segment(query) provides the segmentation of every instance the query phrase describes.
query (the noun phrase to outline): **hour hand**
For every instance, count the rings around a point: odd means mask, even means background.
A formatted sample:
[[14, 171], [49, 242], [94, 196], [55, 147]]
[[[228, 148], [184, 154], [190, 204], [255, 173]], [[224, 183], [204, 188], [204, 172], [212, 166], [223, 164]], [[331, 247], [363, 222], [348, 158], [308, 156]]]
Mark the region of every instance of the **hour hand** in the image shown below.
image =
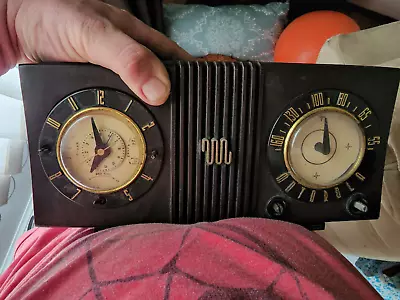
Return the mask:
[[111, 151], [110, 147], [108, 147], [104, 149], [100, 149], [96, 150], [96, 155], [95, 155], [91, 166], [90, 173], [94, 173], [92, 172], [95, 171], [103, 160], [107, 158], [111, 153]]
[[330, 145], [330, 139], [329, 134], [328, 121], [326, 117], [325, 118], [324, 127], [323, 144], [323, 154], [327, 155], [331, 152]]
[[102, 140], [99, 132], [96, 125], [93, 117], [91, 117], [91, 123], [94, 136], [96, 145], [96, 149], [103, 148], [104, 148], [104, 144]]

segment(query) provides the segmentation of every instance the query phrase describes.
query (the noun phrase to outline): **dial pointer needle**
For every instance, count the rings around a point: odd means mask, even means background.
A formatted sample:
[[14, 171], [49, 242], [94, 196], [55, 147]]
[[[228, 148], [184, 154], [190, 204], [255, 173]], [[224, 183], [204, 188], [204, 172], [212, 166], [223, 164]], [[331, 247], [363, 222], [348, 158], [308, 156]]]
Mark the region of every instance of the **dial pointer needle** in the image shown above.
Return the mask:
[[330, 146], [330, 142], [329, 131], [327, 118], [325, 117], [324, 127], [323, 144], [323, 153], [324, 155], [328, 155], [331, 151]]

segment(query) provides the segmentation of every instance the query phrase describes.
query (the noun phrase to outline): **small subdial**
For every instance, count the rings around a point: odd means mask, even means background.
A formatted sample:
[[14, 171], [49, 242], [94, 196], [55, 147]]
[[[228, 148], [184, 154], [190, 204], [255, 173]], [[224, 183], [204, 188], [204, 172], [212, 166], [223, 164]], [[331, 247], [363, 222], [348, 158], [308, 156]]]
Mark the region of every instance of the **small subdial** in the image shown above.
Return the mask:
[[130, 138], [127, 144], [127, 159], [129, 164], [133, 166], [137, 166], [143, 163], [141, 161], [141, 157], [137, 144], [136, 138], [132, 137], [134, 138]]
[[[99, 132], [102, 139], [105, 143], [105, 148], [102, 150], [111, 150], [107, 158], [102, 161], [96, 169], [96, 174], [109, 172], [119, 167], [123, 162], [126, 157], [126, 146], [124, 140], [115, 132], [108, 129], [100, 129]], [[90, 132], [85, 138], [82, 142], [80, 152], [84, 160], [87, 165], [91, 166], [94, 158], [98, 153], [94, 152], [95, 146], [96, 148], [94, 134]]]

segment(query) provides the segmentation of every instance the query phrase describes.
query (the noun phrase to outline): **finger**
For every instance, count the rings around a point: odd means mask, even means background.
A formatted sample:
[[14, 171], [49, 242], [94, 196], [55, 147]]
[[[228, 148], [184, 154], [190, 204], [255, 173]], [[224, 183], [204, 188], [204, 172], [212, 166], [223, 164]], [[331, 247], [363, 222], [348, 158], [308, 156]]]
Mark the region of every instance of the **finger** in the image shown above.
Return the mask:
[[121, 31], [107, 20], [102, 18], [91, 18], [85, 20], [81, 26], [78, 26], [78, 31], [73, 34], [80, 37], [80, 41], [83, 51], [80, 55], [92, 63], [100, 65], [111, 70], [120, 75], [122, 79], [137, 96], [150, 105], [160, 105], [164, 103], [168, 97], [170, 92], [170, 82], [168, 74], [164, 66], [152, 52]]
[[105, 9], [100, 10], [101, 15], [108, 19], [117, 27], [139, 43], [145, 46], [163, 58], [174, 59], [191, 60], [195, 59], [192, 56], [174, 42], [158, 31], [150, 27], [138, 19], [128, 12], [117, 8], [113, 6], [105, 5]]

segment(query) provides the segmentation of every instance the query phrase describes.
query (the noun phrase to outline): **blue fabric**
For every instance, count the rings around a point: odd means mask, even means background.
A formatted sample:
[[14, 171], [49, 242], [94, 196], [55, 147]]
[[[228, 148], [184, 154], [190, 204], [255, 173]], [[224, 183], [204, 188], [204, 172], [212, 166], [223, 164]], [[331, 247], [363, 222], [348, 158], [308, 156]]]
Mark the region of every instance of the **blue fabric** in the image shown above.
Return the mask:
[[244, 60], [272, 61], [273, 57], [275, 44], [286, 22], [286, 18], [289, 8], [289, 3], [281, 3], [275, 2], [264, 5], [237, 5], [212, 7], [204, 5], [190, 5], [168, 4], [164, 5], [164, 14], [166, 30], [166, 35], [191, 54], [196, 57], [200, 57], [210, 54], [217, 54], [231, 56]]

